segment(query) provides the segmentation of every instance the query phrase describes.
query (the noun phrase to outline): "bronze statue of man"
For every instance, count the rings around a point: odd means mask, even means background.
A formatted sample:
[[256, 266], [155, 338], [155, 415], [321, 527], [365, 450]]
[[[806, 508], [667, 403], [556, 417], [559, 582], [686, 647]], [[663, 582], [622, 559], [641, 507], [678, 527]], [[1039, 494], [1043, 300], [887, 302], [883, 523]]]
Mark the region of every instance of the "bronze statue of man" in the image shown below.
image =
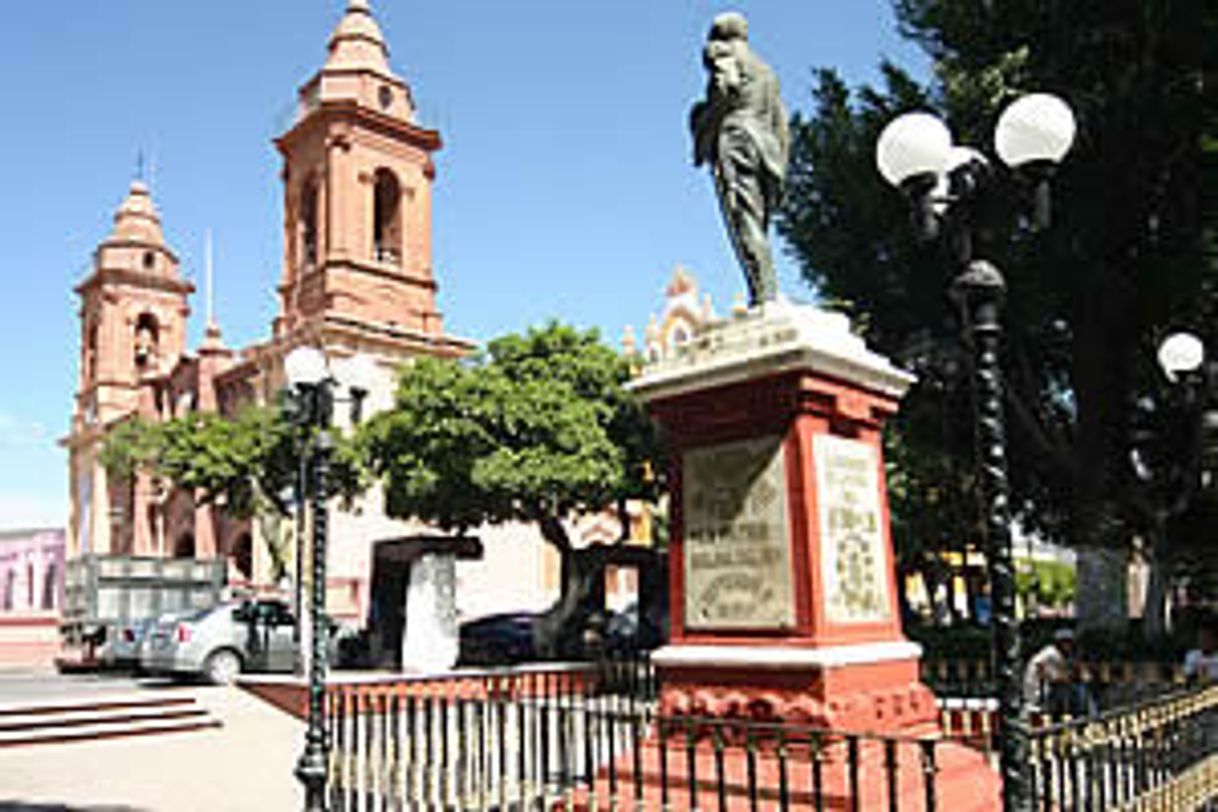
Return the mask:
[[706, 98], [693, 106], [690, 116], [695, 165], [709, 164], [731, 242], [744, 269], [752, 306], [777, 298], [777, 286], [768, 234], [771, 216], [779, 204], [787, 171], [789, 144], [787, 113], [780, 97], [779, 83], [773, 71], [749, 49], [746, 19], [734, 11], [715, 17], [703, 53], [703, 64], [709, 75]]

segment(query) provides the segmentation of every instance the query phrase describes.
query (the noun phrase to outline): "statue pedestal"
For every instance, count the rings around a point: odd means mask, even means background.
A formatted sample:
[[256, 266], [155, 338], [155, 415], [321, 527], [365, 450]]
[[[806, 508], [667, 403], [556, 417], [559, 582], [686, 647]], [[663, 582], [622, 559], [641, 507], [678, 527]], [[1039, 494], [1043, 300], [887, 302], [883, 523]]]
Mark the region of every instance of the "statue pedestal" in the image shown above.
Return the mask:
[[[914, 378], [866, 348], [843, 315], [776, 301], [700, 332], [674, 356], [649, 366], [632, 385], [665, 432], [671, 454], [670, 644], [655, 653], [663, 715], [785, 722], [841, 732], [917, 735], [939, 730], [935, 696], [918, 680], [919, 647], [905, 639], [901, 630], [881, 443], [881, 428]], [[992, 788], [998, 779], [980, 760], [961, 752], [952, 758], [976, 764]]]

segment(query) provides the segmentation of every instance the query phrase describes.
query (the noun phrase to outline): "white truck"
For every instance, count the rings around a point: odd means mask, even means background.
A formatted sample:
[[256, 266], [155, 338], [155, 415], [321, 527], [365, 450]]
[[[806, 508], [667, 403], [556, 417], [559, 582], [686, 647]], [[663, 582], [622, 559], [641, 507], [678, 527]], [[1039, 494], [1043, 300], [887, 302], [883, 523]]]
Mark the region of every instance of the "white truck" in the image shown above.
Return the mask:
[[106, 665], [135, 664], [138, 660], [138, 632], [163, 615], [208, 608], [220, 602], [226, 582], [227, 568], [224, 559], [191, 559], [120, 555], [85, 554], [68, 562], [65, 569], [64, 599], [60, 627], [62, 651], [57, 663], [61, 670], [86, 669]]

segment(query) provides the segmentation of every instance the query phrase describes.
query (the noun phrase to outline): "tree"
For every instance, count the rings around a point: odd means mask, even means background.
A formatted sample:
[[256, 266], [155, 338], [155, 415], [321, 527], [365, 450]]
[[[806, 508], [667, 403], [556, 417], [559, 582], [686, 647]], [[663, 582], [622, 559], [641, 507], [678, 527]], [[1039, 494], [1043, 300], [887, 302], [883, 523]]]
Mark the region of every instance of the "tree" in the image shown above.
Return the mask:
[[[150, 422], [137, 417], [121, 422], [108, 433], [99, 458], [111, 477], [127, 482], [140, 471], [159, 477], [194, 495], [198, 504], [216, 504], [232, 518], [248, 519], [265, 512], [288, 515], [290, 503], [284, 494], [291, 492], [297, 482], [301, 454], [307, 435], [289, 421], [281, 408], [249, 406], [230, 417], [211, 412], [196, 412], [164, 422]], [[361, 491], [364, 482], [352, 442], [338, 440], [334, 468], [335, 490], [349, 502]], [[274, 564], [282, 573], [287, 556], [274, 539], [267, 539]]]
[[[938, 248], [914, 243], [903, 200], [879, 179], [872, 160], [879, 131], [894, 116], [913, 109], [937, 109], [963, 143], [984, 144], [1002, 107], [1021, 92], [1045, 90], [1067, 98], [1080, 122], [1079, 138], [1055, 180], [1054, 226], [1034, 235], [1017, 216], [983, 233], [979, 252], [1006, 270], [1009, 284], [1005, 354], [1013, 507], [1023, 528], [1081, 548], [1080, 560], [1106, 560], [1087, 551], [1118, 551], [1115, 567], [1080, 568], [1079, 619], [1092, 625], [1121, 625], [1126, 617], [1112, 578], [1124, 578], [1123, 553], [1140, 522], [1129, 463], [1129, 426], [1135, 402], [1154, 385], [1155, 340], [1169, 327], [1212, 321], [1213, 286], [1218, 276], [1204, 226], [1218, 221], [1212, 203], [1199, 193], [1199, 173], [1214, 170], [1206, 139], [1218, 134], [1202, 64], [1202, 4], [1147, 0], [1092, 3], [1022, 0], [978, 4], [972, 0], [896, 0], [902, 33], [918, 41], [934, 60], [934, 79], [925, 87], [891, 63], [882, 65], [883, 85], [850, 90], [831, 70], [815, 72], [811, 115], [794, 117], [789, 192], [779, 227], [808, 282], [824, 297], [843, 302], [878, 347], [938, 380], [956, 337], [943, 292], [952, 268]], [[938, 410], [951, 427], [972, 424], [958, 404], [922, 383], [908, 397], [907, 413]], [[928, 433], [927, 422], [901, 417], [896, 425], [906, 438], [960, 459], [954, 470], [969, 470], [971, 453]], [[1218, 13], [1207, 9], [1203, 22], [1212, 26]]]
[[562, 562], [562, 595], [540, 621], [538, 642], [547, 654], [571, 649], [594, 602], [598, 559], [574, 548], [563, 521], [573, 516], [600, 511], [631, 498], [652, 498], [659, 484], [649, 477], [647, 463], [654, 458], [655, 440], [644, 412], [622, 386], [630, 377], [629, 361], [600, 342], [597, 333], [552, 323], [521, 335], [510, 334], [490, 342], [484, 354], [466, 362], [423, 358], [402, 372], [393, 408], [374, 417], [363, 429], [362, 441], [371, 470], [384, 477], [387, 514], [401, 518], [417, 518], [460, 534], [481, 525], [516, 521], [535, 523], [544, 539], [559, 552]]

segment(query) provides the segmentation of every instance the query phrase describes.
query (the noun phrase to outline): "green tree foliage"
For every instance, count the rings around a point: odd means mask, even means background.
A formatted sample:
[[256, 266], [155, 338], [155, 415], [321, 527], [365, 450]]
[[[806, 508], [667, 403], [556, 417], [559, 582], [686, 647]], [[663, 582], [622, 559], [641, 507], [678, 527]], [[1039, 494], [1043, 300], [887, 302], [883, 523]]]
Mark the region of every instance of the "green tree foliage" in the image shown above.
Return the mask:
[[536, 523], [545, 538], [563, 557], [563, 596], [551, 613], [556, 637], [574, 633], [587, 605], [594, 573], [581, 566], [562, 521], [575, 515], [599, 511], [630, 498], [653, 498], [658, 485], [648, 474], [656, 443], [645, 413], [622, 386], [630, 377], [629, 361], [599, 341], [597, 333], [554, 324], [490, 341], [484, 354], [466, 362], [421, 358], [402, 373], [393, 408], [374, 417], [364, 429], [362, 438], [371, 470], [385, 479], [387, 513], [398, 518], [415, 517], [459, 533], [480, 525], [516, 521]]
[[[197, 496], [199, 504], [217, 504], [233, 518], [247, 519], [262, 511], [271, 510], [286, 514], [290, 508], [283, 494], [290, 493], [296, 484], [306, 435], [277, 408], [249, 406], [230, 417], [215, 413], [196, 412], [173, 420], [155, 423], [136, 418], [119, 423], [108, 435], [100, 459], [111, 475], [127, 478], [143, 470]], [[349, 501], [360, 492], [364, 483], [354, 443], [338, 439], [333, 470], [334, 490]]]
[[1016, 573], [1017, 592], [1027, 600], [1033, 596], [1037, 605], [1060, 609], [1073, 601], [1076, 596], [1077, 580], [1074, 568], [1066, 563], [1054, 561], [1033, 561], [1030, 566]]
[[[1079, 135], [1054, 184], [1054, 225], [1045, 233], [1029, 232], [1015, 205], [982, 233], [978, 252], [1005, 269], [1009, 286], [1005, 366], [1014, 508], [1024, 526], [1060, 541], [1082, 545], [1124, 545], [1142, 520], [1129, 493], [1139, 485], [1129, 473], [1129, 424], [1134, 403], [1155, 387], [1154, 346], [1168, 328], [1212, 323], [1212, 289], [1218, 270], [1206, 257], [1205, 225], [1216, 212], [1200, 190], [1201, 172], [1213, 172], [1214, 94], [1202, 72], [1202, 4], [1157, 0], [1075, 3], [1052, 0], [896, 0], [903, 33], [921, 43], [934, 60], [934, 79], [924, 87], [896, 66], [884, 64], [880, 86], [849, 89], [833, 71], [815, 71], [811, 112], [795, 116], [789, 192], [779, 227], [809, 283], [826, 299], [842, 302], [878, 347], [904, 361], [922, 376], [897, 425], [903, 441], [917, 450], [918, 466], [907, 470], [905, 510], [934, 510], [929, 490], [964, 490], [972, 459], [970, 406], [958, 383], [967, 369], [943, 290], [954, 269], [941, 247], [914, 243], [902, 196], [883, 183], [874, 166], [874, 145], [884, 124], [903, 111], [931, 108], [947, 119], [959, 142], [987, 148], [997, 116], [1008, 102], [1024, 92], [1049, 91], [1068, 99], [1079, 121]], [[911, 527], [956, 520], [949, 514], [898, 518]], [[935, 535], [972, 534], [969, 522], [962, 527], [936, 527]], [[931, 461], [927, 452], [953, 456], [959, 464]]]

